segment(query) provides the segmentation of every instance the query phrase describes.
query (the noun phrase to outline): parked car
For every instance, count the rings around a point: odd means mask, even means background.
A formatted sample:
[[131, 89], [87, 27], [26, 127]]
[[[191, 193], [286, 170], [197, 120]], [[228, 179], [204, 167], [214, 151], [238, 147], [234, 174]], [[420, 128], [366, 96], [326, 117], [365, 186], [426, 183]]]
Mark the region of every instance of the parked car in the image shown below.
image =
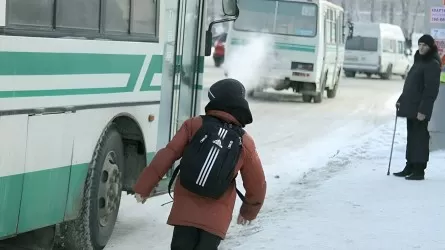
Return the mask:
[[220, 67], [224, 62], [225, 54], [225, 45], [227, 37], [227, 33], [222, 33], [215, 41], [214, 45], [213, 56], [214, 62], [216, 67]]

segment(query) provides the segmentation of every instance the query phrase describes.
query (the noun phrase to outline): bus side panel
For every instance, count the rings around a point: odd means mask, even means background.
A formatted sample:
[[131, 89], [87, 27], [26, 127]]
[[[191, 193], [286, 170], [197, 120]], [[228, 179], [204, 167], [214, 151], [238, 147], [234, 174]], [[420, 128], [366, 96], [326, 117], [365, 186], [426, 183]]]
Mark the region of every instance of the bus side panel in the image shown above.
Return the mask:
[[26, 162], [25, 173], [23, 184], [23, 192], [19, 218], [18, 233], [22, 233], [47, 226], [56, 224], [63, 221], [67, 199], [70, 175], [73, 143], [73, 125], [71, 122], [72, 114], [63, 114], [57, 114], [30, 116], [28, 123], [28, 132], [26, 152]]
[[78, 217], [82, 204], [82, 200], [84, 191], [85, 183], [87, 177], [89, 164], [87, 162], [82, 164], [73, 164], [71, 167], [71, 172], [69, 186], [66, 208], [64, 219], [66, 221], [75, 219]]
[[9, 236], [16, 234], [20, 208], [20, 203], [22, 195], [23, 175], [25, 166], [27, 126], [28, 120], [28, 115], [19, 115], [15, 116], [6, 116], [0, 117], [0, 239]]

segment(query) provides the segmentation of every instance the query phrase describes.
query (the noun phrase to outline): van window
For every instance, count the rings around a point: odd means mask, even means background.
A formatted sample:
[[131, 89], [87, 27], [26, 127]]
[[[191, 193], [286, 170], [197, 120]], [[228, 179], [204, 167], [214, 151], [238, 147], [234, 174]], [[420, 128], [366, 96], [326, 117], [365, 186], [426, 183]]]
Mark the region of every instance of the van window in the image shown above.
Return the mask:
[[403, 41], [397, 41], [398, 45], [398, 53], [400, 54], [404, 54], [405, 52], [405, 48], [404, 44], [405, 45]]
[[369, 51], [377, 51], [378, 49], [378, 39], [373, 37], [365, 37], [357, 36], [347, 40], [345, 46], [346, 50], [350, 50]]

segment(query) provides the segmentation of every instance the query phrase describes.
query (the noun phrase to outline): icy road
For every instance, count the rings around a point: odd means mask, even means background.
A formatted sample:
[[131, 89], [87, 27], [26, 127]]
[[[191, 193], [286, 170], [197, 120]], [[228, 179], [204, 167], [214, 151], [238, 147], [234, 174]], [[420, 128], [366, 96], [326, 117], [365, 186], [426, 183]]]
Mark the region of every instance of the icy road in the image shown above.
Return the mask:
[[[266, 201], [258, 219], [248, 226], [238, 226], [233, 222], [227, 238], [221, 245], [221, 250], [278, 250], [310, 249], [319, 250], [331, 249], [372, 250], [380, 249], [395, 250], [423, 249], [428, 250], [445, 249], [445, 199], [443, 195], [445, 188], [445, 153], [436, 152], [432, 155], [425, 182], [412, 182], [386, 175], [394, 118], [394, 105], [396, 96], [401, 90], [403, 82], [395, 76], [389, 81], [360, 77], [353, 79], [342, 79], [337, 98], [324, 100], [321, 104], [303, 104], [301, 98], [280, 92], [261, 93], [250, 103], [255, 122], [247, 128], [256, 140], [257, 148], [263, 163], [268, 182], [268, 191]], [[168, 250], [173, 228], [165, 224], [171, 205], [160, 206], [171, 198], [167, 195], [152, 198], [144, 205], [137, 204], [132, 196], [124, 195], [116, 228], [107, 249], [112, 250], [135, 249]], [[393, 164], [393, 170], [398, 170], [404, 166], [404, 142], [406, 138], [405, 122], [401, 120], [398, 126]], [[206, 70], [205, 85], [209, 85], [223, 76], [221, 70], [209, 67]], [[208, 100], [203, 97], [203, 105]], [[240, 204], [238, 200], [236, 210]], [[237, 213], [235, 209], [234, 220]]]

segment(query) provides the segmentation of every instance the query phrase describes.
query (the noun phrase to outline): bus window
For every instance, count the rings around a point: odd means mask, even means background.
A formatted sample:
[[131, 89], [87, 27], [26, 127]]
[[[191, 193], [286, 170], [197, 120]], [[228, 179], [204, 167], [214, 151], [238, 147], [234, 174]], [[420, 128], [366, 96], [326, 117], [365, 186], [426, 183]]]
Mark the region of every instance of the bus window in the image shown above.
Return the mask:
[[114, 0], [105, 2], [105, 10], [104, 17], [106, 21], [103, 23], [104, 25], [105, 32], [125, 32], [125, 33], [129, 32], [129, 27], [130, 27], [129, 23], [130, 11], [130, 0]]
[[53, 0], [31, 0], [33, 1], [25, 0], [16, 0], [14, 1], [8, 1], [8, 25], [30, 25], [40, 27], [52, 28], [53, 14], [52, 8], [53, 4]]
[[92, 30], [99, 31], [99, 20], [100, 0], [58, 0], [56, 6], [57, 10], [56, 15], [56, 28], [72, 28], [79, 29]]
[[317, 29], [317, 24], [316, 5], [311, 3], [293, 2], [278, 2], [277, 15], [276, 21], [277, 23], [276, 28], [284, 24], [287, 25], [287, 32], [277, 32], [275, 33], [286, 35], [292, 35], [312, 37], [316, 35]]
[[132, 29], [132, 33], [143, 34], [149, 34], [154, 35], [156, 34], [157, 18], [157, 5], [156, 0], [133, 0], [133, 10]]
[[7, 0], [7, 16], [5, 34], [9, 34], [9, 32], [26, 36], [57, 37], [80, 37], [90, 39], [98, 38], [125, 41], [133, 41], [158, 42], [159, 16], [159, 0], [153, 0], [51, 0]]
[[317, 31], [317, 6], [312, 3], [294, 2], [272, 1], [243, 0], [239, 2], [239, 7], [243, 14], [234, 22], [234, 28], [237, 30], [275, 34], [311, 37], [315, 36]]
[[238, 17], [234, 24], [234, 28], [238, 30], [257, 32], [268, 33], [273, 31], [274, 19], [274, 15], [276, 7], [276, 2], [274, 1], [243, 0], [239, 2], [239, 6], [240, 10], [243, 14]]

